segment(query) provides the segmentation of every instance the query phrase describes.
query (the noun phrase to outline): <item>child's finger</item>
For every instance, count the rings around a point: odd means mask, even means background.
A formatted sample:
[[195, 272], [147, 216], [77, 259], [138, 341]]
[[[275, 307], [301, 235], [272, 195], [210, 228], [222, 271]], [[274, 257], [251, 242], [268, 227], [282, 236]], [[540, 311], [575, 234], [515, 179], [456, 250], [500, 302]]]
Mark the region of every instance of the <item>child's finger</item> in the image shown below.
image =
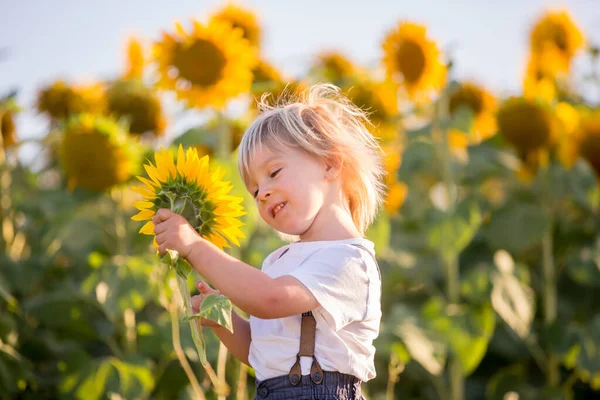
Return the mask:
[[217, 293], [219, 292], [215, 290], [210, 287], [206, 282], [199, 280], [198, 282], [197, 280], [196, 286], [199, 291], [202, 294], [206, 294]]
[[191, 303], [192, 309], [194, 314], [197, 314], [199, 312], [200, 306], [202, 302], [202, 295], [195, 295], [191, 297]]

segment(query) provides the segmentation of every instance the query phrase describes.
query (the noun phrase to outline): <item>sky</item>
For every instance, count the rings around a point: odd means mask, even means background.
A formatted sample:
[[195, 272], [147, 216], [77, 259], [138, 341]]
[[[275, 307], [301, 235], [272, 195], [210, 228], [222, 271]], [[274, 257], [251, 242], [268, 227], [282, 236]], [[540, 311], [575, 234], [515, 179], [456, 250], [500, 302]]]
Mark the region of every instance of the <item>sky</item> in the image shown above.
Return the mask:
[[[394, 0], [390, 1], [316, 0], [287, 1], [283, 0], [238, 0], [239, 3], [256, 11], [260, 17], [264, 28], [263, 56], [290, 75], [297, 75], [305, 71], [318, 50], [339, 49], [356, 62], [376, 66], [381, 57], [381, 43], [386, 33], [403, 19], [427, 25], [428, 35], [454, 56], [456, 77], [464, 79], [472, 79], [483, 84], [496, 93], [503, 95], [518, 92], [528, 52], [528, 34], [533, 22], [548, 8], [566, 8], [591, 42], [600, 45], [600, 0], [594, 0], [519, 0], [490, 1], [480, 0]], [[124, 42], [132, 33], [146, 40], [158, 39], [163, 31], [172, 31], [175, 20], [186, 22], [193, 18], [202, 19], [224, 2], [215, 0], [76, 0], [28, 1], [0, 0], [0, 97], [13, 89], [18, 89], [18, 103], [25, 109], [17, 118], [18, 135], [22, 138], [38, 137], [46, 133], [47, 121], [32, 110], [37, 89], [59, 77], [76, 83], [114, 77], [122, 72], [125, 59]]]

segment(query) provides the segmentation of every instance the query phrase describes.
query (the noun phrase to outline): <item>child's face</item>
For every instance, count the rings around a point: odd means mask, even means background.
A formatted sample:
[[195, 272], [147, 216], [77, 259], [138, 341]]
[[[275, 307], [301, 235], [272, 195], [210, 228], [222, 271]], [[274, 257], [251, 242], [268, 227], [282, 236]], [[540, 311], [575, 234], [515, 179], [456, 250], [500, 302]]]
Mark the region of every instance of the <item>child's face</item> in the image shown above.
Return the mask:
[[263, 146], [255, 151], [250, 168], [250, 177], [247, 187], [249, 191], [255, 198], [261, 217], [274, 229], [285, 234], [302, 236], [310, 228], [326, 200], [330, 187], [330, 182], [327, 165], [304, 152], [290, 147], [269, 148], [268, 146]]

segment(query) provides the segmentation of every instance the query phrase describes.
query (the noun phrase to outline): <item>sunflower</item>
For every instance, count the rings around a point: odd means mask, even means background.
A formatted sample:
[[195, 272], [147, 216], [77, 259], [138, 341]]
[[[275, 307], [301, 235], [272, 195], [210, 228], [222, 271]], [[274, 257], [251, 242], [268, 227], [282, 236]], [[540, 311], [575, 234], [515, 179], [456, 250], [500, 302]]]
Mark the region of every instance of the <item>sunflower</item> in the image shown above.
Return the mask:
[[152, 132], [155, 136], [163, 135], [166, 123], [165, 117], [160, 100], [154, 91], [150, 88], [144, 85], [142, 81], [137, 80], [117, 80], [107, 89], [106, 93], [107, 105], [108, 111], [118, 117], [123, 117], [127, 118], [130, 125], [129, 131], [134, 134], [140, 135], [146, 132]]
[[346, 56], [339, 52], [335, 51], [325, 51], [318, 54], [314, 63], [312, 69], [318, 76], [322, 76], [326, 81], [337, 83], [345, 82], [351, 79], [355, 74], [357, 69], [351, 61]]
[[229, 3], [229, 4], [214, 14], [213, 14], [212, 19], [230, 24], [235, 28], [241, 29], [243, 33], [243, 37], [249, 41], [251, 45], [258, 48], [261, 44], [262, 38], [262, 31], [259, 20], [256, 14], [250, 10], [241, 7], [235, 4]]
[[403, 85], [409, 97], [414, 100], [421, 99], [432, 91], [439, 91], [446, 83], [446, 68], [440, 58], [440, 52], [435, 42], [428, 39], [426, 35], [426, 27], [408, 22], [402, 22], [386, 36], [382, 46], [384, 52], [383, 63], [389, 77]]
[[200, 235], [220, 248], [230, 247], [228, 240], [238, 246], [240, 245], [238, 238], [245, 238], [243, 232], [239, 228], [244, 224], [236, 218], [245, 215], [242, 204], [243, 198], [228, 195], [232, 188], [229, 182], [222, 180], [224, 173], [218, 168], [210, 172], [208, 155], [200, 158], [194, 148], [188, 148], [186, 153], [180, 144], [175, 163], [173, 152], [162, 149], [154, 155], [155, 165], [150, 162], [144, 165], [150, 179], [137, 177], [145, 185], [133, 189], [143, 196], [145, 200], [134, 203], [135, 207], [141, 211], [131, 218], [136, 221], [150, 220], [139, 230], [143, 234], [154, 235], [154, 225], [151, 219], [159, 208], [168, 208], [182, 215]]
[[538, 150], [553, 145], [556, 138], [556, 125], [550, 110], [541, 104], [531, 100], [520, 97], [511, 97], [501, 106], [497, 114], [497, 120], [499, 132], [504, 138], [518, 149], [522, 153]]
[[1, 119], [0, 120], [0, 129], [2, 133], [2, 139], [3, 147], [6, 148], [16, 143], [15, 131], [16, 132], [14, 120], [13, 113], [9, 111], [4, 111], [0, 108]]
[[553, 64], [556, 69], [562, 71], [568, 71], [570, 62], [573, 57], [576, 53], [583, 45], [584, 41], [583, 36], [580, 30], [566, 11], [549, 11], [536, 22], [530, 34], [530, 46], [533, 53], [541, 54], [550, 52], [558, 56]]
[[159, 76], [158, 87], [176, 92], [177, 98], [186, 102], [189, 106], [202, 108], [208, 106], [222, 108], [229, 99], [250, 90], [252, 80], [252, 69], [257, 62], [256, 51], [242, 36], [241, 30], [233, 29], [228, 24], [215, 20], [206, 25], [194, 19], [192, 33], [187, 33], [180, 23], [176, 23], [176, 32], [172, 34], [164, 33], [162, 41], [155, 44], [154, 53], [158, 64]]
[[70, 85], [64, 81], [58, 80], [51, 85], [42, 89], [38, 94], [37, 101], [37, 108], [40, 113], [45, 113], [50, 117], [57, 120], [64, 119], [79, 113], [94, 113], [103, 111], [104, 107], [104, 89], [101, 84], [97, 83], [88, 85], [82, 85], [76, 86]]
[[408, 188], [406, 184], [397, 180], [397, 172], [402, 160], [401, 147], [396, 144], [389, 144], [382, 147], [385, 154], [385, 168], [387, 173], [385, 179], [386, 186], [387, 188], [384, 203], [384, 208], [388, 215], [394, 215], [402, 205], [406, 198], [408, 192]]
[[385, 81], [379, 82], [366, 79], [362, 79], [352, 84], [353, 85], [344, 90], [344, 94], [358, 107], [368, 113], [369, 119], [373, 124], [377, 125], [381, 123], [387, 122], [398, 114], [398, 105], [395, 86], [389, 81]]
[[125, 72], [122, 78], [129, 79], [139, 79], [142, 77], [145, 64], [144, 50], [142, 44], [139, 40], [132, 36], [127, 42], [126, 47], [126, 57], [127, 59]]
[[251, 102], [251, 107], [253, 110], [257, 110], [258, 102], [264, 100], [265, 103], [271, 105], [286, 103], [291, 99], [296, 98], [300, 93], [304, 93], [307, 89], [307, 84], [302, 81], [297, 80], [293, 80], [286, 83], [283, 81], [273, 82], [268, 90], [266, 87], [262, 90], [257, 90], [254, 95], [254, 101]]
[[272, 64], [263, 59], [260, 59], [257, 64], [252, 71], [253, 75], [253, 86], [258, 85], [263, 85], [267, 83], [278, 82], [284, 79], [281, 74]]
[[455, 114], [460, 107], [467, 107], [473, 112], [474, 119], [471, 138], [471, 142], [477, 143], [490, 137], [495, 133], [496, 129], [495, 119], [494, 115], [496, 111], [496, 101], [493, 95], [480, 86], [472, 82], [464, 82], [450, 95], [449, 104], [449, 110], [451, 114]]
[[554, 73], [547, 68], [548, 63], [545, 64], [541, 57], [532, 54], [529, 59], [523, 81], [523, 93], [524, 97], [534, 100], [537, 99], [550, 103], [554, 101], [557, 96], [556, 77]]
[[89, 114], [81, 114], [70, 119], [65, 125], [59, 149], [60, 158], [68, 179], [70, 189], [77, 186], [94, 191], [103, 191], [126, 181], [136, 172], [140, 153], [135, 142], [129, 137], [125, 128], [111, 118]]
[[567, 168], [571, 168], [575, 163], [579, 156], [580, 137], [578, 137], [579, 131], [580, 116], [578, 111], [568, 103], [562, 102], [556, 105], [555, 109], [555, 113], [561, 129], [561, 133], [557, 151], [557, 157], [561, 164]]
[[594, 170], [599, 178], [600, 176], [600, 110], [595, 111], [582, 117], [576, 135], [579, 140], [579, 152], [582, 157], [587, 160]]

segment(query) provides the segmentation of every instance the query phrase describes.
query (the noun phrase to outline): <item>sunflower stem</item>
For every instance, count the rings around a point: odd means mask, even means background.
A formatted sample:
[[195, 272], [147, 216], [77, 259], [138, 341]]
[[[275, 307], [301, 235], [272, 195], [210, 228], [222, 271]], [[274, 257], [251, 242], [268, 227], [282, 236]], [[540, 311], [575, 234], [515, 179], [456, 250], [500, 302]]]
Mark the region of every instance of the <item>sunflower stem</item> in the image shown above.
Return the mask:
[[[543, 280], [543, 299], [544, 323], [547, 328], [551, 326], [555, 323], [557, 316], [557, 275], [554, 258], [553, 241], [554, 211], [554, 205], [552, 202], [552, 196], [550, 192], [550, 178], [549, 167], [545, 167], [543, 172], [542, 181], [543, 194], [542, 198], [549, 218], [549, 225], [542, 239], [542, 258]], [[549, 350], [547, 361], [547, 365], [546, 376], [548, 385], [554, 388], [558, 387], [560, 378], [559, 362], [556, 356]]]
[[237, 383], [236, 394], [236, 400], [247, 400], [247, 378], [248, 366], [240, 361], [237, 361], [239, 365], [239, 374]]
[[180, 338], [179, 319], [178, 307], [175, 301], [173, 301], [169, 310], [171, 318], [172, 336], [173, 347], [182, 367], [184, 370], [188, 378], [197, 399], [203, 400], [206, 398], [197, 378], [189, 363], [181, 346]]
[[[228, 351], [227, 347], [220, 341], [219, 347], [219, 351], [217, 369], [217, 375], [219, 380], [219, 384], [220, 388], [227, 388], [226, 377], [226, 365], [227, 361]], [[218, 394], [218, 400], [225, 400], [228, 394], [226, 391], [220, 390]]]
[[[446, 128], [441, 124], [448, 120], [448, 88], [442, 91], [438, 100], [435, 104], [435, 109], [432, 124], [432, 131], [437, 148], [438, 155], [442, 165], [442, 175], [447, 198], [447, 207], [446, 212], [448, 217], [452, 217], [455, 211], [455, 187], [452, 174], [452, 161], [449, 148], [448, 133]], [[454, 305], [458, 305], [460, 301], [460, 282], [458, 254], [449, 246], [443, 245], [441, 251], [441, 256], [446, 275], [446, 294], [449, 304]], [[464, 376], [461, 363], [456, 354], [452, 354], [449, 363], [449, 372], [450, 392], [452, 400], [464, 400]], [[451, 237], [444, 240], [453, 240]]]

